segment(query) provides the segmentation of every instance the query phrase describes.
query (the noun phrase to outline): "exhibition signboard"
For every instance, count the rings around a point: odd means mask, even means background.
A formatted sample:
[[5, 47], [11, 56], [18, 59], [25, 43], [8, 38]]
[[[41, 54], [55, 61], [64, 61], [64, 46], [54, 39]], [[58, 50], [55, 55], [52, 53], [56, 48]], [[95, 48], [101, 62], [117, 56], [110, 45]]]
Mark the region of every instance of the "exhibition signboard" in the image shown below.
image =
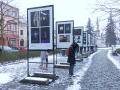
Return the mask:
[[85, 30], [83, 33], [83, 47], [87, 47], [87, 32]]
[[53, 31], [54, 27], [54, 16], [53, 5], [49, 5], [51, 6], [36, 7], [34, 8], [30, 8], [27, 10], [27, 14], [28, 30], [28, 46], [29, 50], [42, 50], [53, 49], [53, 43], [54, 29]]
[[57, 38], [57, 48], [65, 49], [69, 47], [73, 42], [73, 33], [74, 21], [58, 21], [60, 22], [56, 22], [56, 26], [57, 34], [56, 32], [57, 36], [56, 34]]
[[82, 46], [83, 42], [83, 29], [85, 28], [81, 27], [74, 27], [74, 32], [73, 30], [74, 37], [74, 41], [80, 46]]

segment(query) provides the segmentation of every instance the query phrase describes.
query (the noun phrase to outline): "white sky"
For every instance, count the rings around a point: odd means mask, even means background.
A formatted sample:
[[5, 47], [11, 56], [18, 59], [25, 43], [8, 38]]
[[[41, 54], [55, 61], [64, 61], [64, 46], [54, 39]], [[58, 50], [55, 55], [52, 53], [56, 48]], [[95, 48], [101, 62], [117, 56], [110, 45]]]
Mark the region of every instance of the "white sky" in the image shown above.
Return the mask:
[[[48, 5], [54, 5], [54, 15], [55, 21], [53, 22], [59, 21], [74, 20], [74, 26], [86, 26], [88, 21], [88, 18], [91, 18], [91, 22], [95, 25], [97, 16], [100, 17], [101, 17], [101, 14], [93, 13], [94, 8], [93, 10], [94, 7], [95, 9], [96, 0], [13, 0], [13, 2], [11, 4], [16, 7], [20, 9], [20, 15], [26, 15], [27, 13], [27, 8], [38, 7]], [[101, 0], [99, 1], [100, 3], [104, 1], [106, 0]]]

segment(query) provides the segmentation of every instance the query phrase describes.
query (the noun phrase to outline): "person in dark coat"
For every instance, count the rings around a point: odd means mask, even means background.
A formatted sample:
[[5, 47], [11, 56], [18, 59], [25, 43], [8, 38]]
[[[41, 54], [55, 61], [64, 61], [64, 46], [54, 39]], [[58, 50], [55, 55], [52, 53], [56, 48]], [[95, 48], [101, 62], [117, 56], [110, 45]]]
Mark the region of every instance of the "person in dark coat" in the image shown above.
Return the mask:
[[68, 49], [69, 49], [68, 52], [68, 58], [67, 62], [70, 64], [69, 71], [69, 75], [72, 76], [73, 74], [74, 66], [76, 62], [75, 61], [75, 53], [77, 49], [78, 47], [79, 49], [79, 45], [76, 43], [72, 43]]

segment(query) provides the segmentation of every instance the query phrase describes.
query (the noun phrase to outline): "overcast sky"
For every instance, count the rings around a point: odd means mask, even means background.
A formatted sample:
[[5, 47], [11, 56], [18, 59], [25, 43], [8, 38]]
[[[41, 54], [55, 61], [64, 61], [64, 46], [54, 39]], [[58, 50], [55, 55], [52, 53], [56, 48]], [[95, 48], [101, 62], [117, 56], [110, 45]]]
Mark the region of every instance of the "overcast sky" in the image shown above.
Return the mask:
[[54, 5], [54, 14], [55, 22], [58, 21], [74, 20], [75, 26], [83, 26], [81, 25], [85, 26], [87, 24], [88, 18], [92, 18], [91, 19], [94, 24], [97, 16], [97, 14], [92, 13], [94, 7], [96, 2], [96, 0], [15, 0], [12, 2], [12, 6], [13, 5], [19, 8], [20, 10], [20, 15], [24, 15], [22, 14], [26, 15], [27, 9], [27, 8], [38, 7], [48, 5]]

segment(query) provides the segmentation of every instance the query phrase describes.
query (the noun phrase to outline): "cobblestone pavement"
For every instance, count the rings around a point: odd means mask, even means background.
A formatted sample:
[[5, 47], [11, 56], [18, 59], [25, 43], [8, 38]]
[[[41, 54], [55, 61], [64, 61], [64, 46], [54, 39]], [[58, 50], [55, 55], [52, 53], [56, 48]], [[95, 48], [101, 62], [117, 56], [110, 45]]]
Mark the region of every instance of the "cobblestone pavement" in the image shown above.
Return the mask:
[[93, 57], [93, 60], [91, 65], [85, 75], [81, 82], [80, 81], [81, 86], [81, 90], [120, 90], [120, 69], [119, 71], [109, 59], [108, 61], [107, 55], [107, 51], [109, 50], [102, 50], [102, 51]]

